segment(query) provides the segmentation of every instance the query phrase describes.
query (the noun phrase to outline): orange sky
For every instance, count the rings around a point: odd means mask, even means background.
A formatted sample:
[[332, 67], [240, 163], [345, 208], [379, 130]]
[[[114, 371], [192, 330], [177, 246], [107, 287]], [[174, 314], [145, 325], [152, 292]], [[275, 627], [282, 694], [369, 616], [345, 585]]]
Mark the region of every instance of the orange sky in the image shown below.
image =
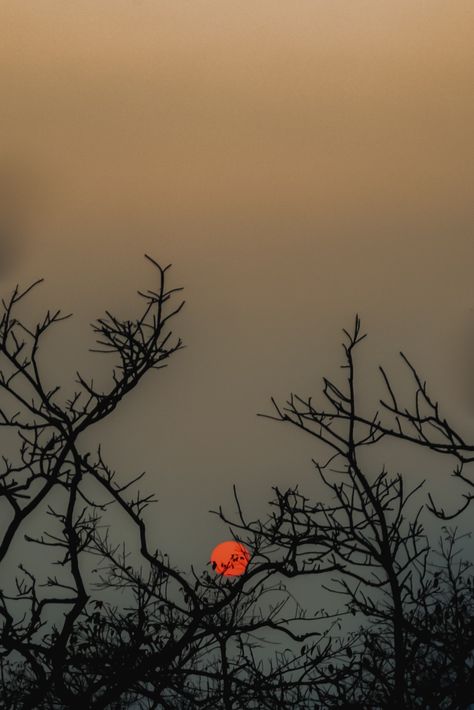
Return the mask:
[[[117, 415], [109, 430], [129, 431], [129, 447], [117, 458], [149, 473], [165, 505], [160, 531], [173, 539], [173, 506], [184, 485], [198, 504], [189, 505], [188, 520], [207, 537], [206, 509], [228, 499], [232, 481], [241, 480], [244, 492], [268, 499], [268, 486], [306, 475], [311, 448], [254, 417], [273, 393], [283, 396], [291, 387], [316, 390], [322, 374], [336, 373], [340, 330], [358, 309], [372, 336], [366, 347], [383, 358], [401, 348], [413, 354], [449, 405], [472, 419], [474, 391], [472, 368], [474, 318], [472, 213], [473, 159], [473, 5], [471, 1], [265, 0], [235, 3], [204, 0], [82, 0], [73, 4], [57, 0], [3, 1], [0, 8], [0, 92], [1, 276], [5, 292], [15, 281], [47, 276], [42, 298], [47, 306], [61, 305], [78, 313], [77, 326], [67, 324], [68, 342], [57, 345], [66, 379], [85, 358], [87, 323], [107, 306], [130, 308], [129, 296], [151, 276], [141, 257], [144, 251], [175, 264], [175, 280], [185, 286], [189, 305], [178, 329], [189, 346], [177, 363]], [[162, 426], [164, 433], [159, 456], [150, 444]]]

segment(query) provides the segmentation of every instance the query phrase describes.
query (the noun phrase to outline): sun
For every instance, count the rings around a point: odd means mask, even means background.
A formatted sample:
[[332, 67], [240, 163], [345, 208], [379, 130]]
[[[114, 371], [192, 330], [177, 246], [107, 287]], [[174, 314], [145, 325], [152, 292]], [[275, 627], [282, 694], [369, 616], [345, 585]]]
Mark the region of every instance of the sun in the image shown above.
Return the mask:
[[241, 543], [232, 540], [223, 542], [217, 545], [212, 552], [210, 560], [212, 567], [217, 573], [227, 577], [232, 576], [240, 576], [245, 572], [250, 558], [250, 554], [247, 548]]

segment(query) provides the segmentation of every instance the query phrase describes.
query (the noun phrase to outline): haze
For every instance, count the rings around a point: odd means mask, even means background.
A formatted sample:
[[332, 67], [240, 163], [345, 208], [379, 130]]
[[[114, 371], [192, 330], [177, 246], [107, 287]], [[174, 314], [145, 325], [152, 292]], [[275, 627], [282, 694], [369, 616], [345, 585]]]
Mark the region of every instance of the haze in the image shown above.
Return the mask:
[[77, 366], [92, 374], [96, 361], [85, 352], [91, 343], [87, 323], [107, 308], [133, 316], [137, 288], [153, 286], [153, 274], [142, 258], [144, 251], [173, 266], [173, 284], [184, 286], [188, 307], [174, 327], [188, 347], [126, 402], [97, 436], [122, 475], [148, 470], [147, 489], [154, 489], [161, 501], [154, 514], [157, 538], [185, 566], [227, 536], [206, 511], [229, 502], [232, 483], [237, 483], [250, 510], [263, 512], [272, 485], [309, 484], [314, 447], [295, 433], [254, 416], [269, 409], [270, 394], [282, 398], [291, 390], [317, 394], [323, 374], [338, 376], [340, 332], [358, 311], [370, 335], [364, 350], [363, 396], [376, 396], [368, 366], [384, 360], [394, 366], [399, 348], [411, 355], [459, 425], [470, 428], [474, 417], [472, 239], [473, 131], [473, 6], [472, 2], [315, 0], [240, 2], [133, 0], [4, 2], [0, 9], [1, 156], [1, 279], [3, 296], [16, 283], [48, 278], [31, 305], [31, 317], [45, 307], [59, 306], [78, 315], [59, 332], [43, 365], [53, 379], [60, 378], [68, 388]]

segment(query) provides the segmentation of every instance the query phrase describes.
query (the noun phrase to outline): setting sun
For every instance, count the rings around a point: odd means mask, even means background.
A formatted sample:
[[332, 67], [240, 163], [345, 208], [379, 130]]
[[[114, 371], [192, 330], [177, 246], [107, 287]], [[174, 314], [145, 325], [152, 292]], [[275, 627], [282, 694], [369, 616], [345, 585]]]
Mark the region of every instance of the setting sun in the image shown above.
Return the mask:
[[212, 552], [211, 557], [211, 563], [212, 567], [216, 572], [225, 576], [239, 576], [244, 573], [250, 559], [250, 554], [247, 548], [242, 544], [235, 541], [225, 541], [216, 546]]

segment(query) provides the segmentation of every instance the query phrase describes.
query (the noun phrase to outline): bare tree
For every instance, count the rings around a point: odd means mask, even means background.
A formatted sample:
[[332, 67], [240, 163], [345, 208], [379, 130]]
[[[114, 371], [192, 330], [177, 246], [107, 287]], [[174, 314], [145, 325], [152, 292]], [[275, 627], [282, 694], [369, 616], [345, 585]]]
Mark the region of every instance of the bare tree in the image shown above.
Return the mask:
[[[352, 332], [345, 331], [344, 356], [345, 383], [341, 385], [323, 377], [323, 404], [318, 406], [311, 398], [292, 394], [284, 407], [273, 400], [274, 414], [264, 416], [291, 425], [314, 438], [329, 452], [325, 462], [314, 461], [320, 481], [329, 493], [329, 502], [313, 502], [296, 488], [282, 492], [276, 489], [273, 520], [266, 524], [248, 522], [241, 513], [235, 524], [242, 530], [262, 535], [272, 544], [287, 550], [296, 574], [320, 574], [322, 558], [339, 573], [322, 586], [333, 594], [341, 595], [344, 610], [353, 614], [360, 628], [347, 634], [354, 644], [347, 647], [348, 659], [336, 665], [329, 659], [324, 681], [319, 676], [317, 696], [325, 707], [395, 708], [427, 707], [436, 708], [463, 708], [474, 700], [474, 582], [471, 563], [459, 559], [459, 538], [455, 530], [443, 529], [439, 549], [429, 542], [422, 523], [423, 504], [417, 501], [422, 483], [408, 489], [401, 473], [390, 474], [382, 463], [376, 471], [366, 454], [368, 448], [379, 447], [387, 437], [425, 447], [443, 456], [450, 455], [459, 463], [453, 474], [470, 487], [472, 481], [461, 469], [472, 461], [472, 449], [440, 413], [439, 405], [429, 397], [426, 385], [404, 355], [415, 383], [414, 409], [400, 405], [386, 372], [380, 368], [389, 396], [388, 402], [381, 400], [382, 409], [394, 417], [394, 424], [382, 422], [379, 412], [367, 417], [361, 410], [356, 383], [355, 352], [364, 338], [357, 316]], [[428, 510], [442, 518], [449, 517], [429, 498]], [[460, 516], [474, 496], [468, 492], [460, 509], [450, 517]]]
[[[149, 371], [164, 368], [182, 345], [169, 326], [184, 304], [175, 298], [182, 289], [167, 286], [168, 270], [147, 256], [159, 279], [156, 289], [138, 292], [145, 305], [135, 321], [121, 319], [108, 312], [93, 324], [97, 351], [112, 356], [111, 385], [105, 392], [78, 372], [75, 393], [63, 402], [59, 386], [48, 390], [38, 361], [45, 333], [69, 316], [50, 312], [34, 327], [18, 316], [18, 308], [39, 282], [21, 291], [18, 287], [4, 304], [0, 325], [0, 426], [17, 434], [18, 453], [14, 461], [4, 456], [0, 480], [0, 503], [4, 509], [0, 542], [0, 569], [4, 569], [15, 545], [24, 537], [32, 552], [24, 557], [14, 584], [4, 583], [0, 593], [0, 688], [3, 707], [10, 709], [105, 708], [257, 709], [463, 707], [473, 698], [473, 584], [471, 564], [459, 558], [459, 535], [446, 529], [437, 551], [423, 530], [419, 486], [407, 491], [402, 474], [390, 475], [384, 467], [373, 475], [362, 453], [388, 437], [426, 446], [440, 455], [453, 455], [462, 469], [456, 475], [470, 486], [466, 470], [473, 451], [440, 415], [413, 367], [417, 399], [414, 411], [400, 405], [384, 372], [390, 400], [382, 405], [395, 423], [361, 415], [357, 397], [354, 352], [363, 338], [358, 318], [344, 346], [347, 377], [345, 388], [325, 379], [323, 392], [328, 409], [316, 407], [311, 400], [292, 395], [285, 408], [276, 405], [271, 418], [294, 425], [329, 449], [329, 460], [315, 465], [330, 499], [313, 503], [296, 488], [276, 492], [267, 518], [248, 520], [235, 491], [236, 519], [218, 512], [237, 540], [248, 546], [252, 558], [244, 574], [233, 579], [202, 569], [183, 574], [150, 539], [145, 510], [156, 499], [138, 488], [143, 475], [123, 479], [108, 465], [103, 450], [83, 451], [78, 438], [112, 413]], [[340, 608], [309, 615], [282, 583], [295, 577], [319, 582], [342, 598]], [[110, 524], [109, 511], [122, 515], [135, 531], [125, 543]], [[34, 568], [35, 549], [45, 560], [39, 572]], [[32, 532], [45, 515], [42, 535]], [[447, 515], [431, 501], [432, 512]], [[431, 412], [422, 412], [422, 400]]]
[[[284, 635], [293, 645], [318, 639], [324, 644], [323, 658], [332, 653], [333, 645], [326, 640], [333, 620], [320, 613], [319, 631], [278, 581], [268, 581], [277, 573], [290, 578], [294, 573], [291, 556], [286, 550], [274, 550], [258, 534], [247, 541], [254, 556], [246, 574], [236, 580], [198, 570], [186, 576], [174, 567], [166, 554], [150, 544], [144, 513], [155, 498], [136, 489], [141, 476], [123, 481], [107, 464], [100, 448], [94, 456], [80, 447], [78, 437], [111, 414], [149, 371], [162, 369], [183, 344], [173, 337], [169, 324], [184, 304], [172, 302], [181, 289], [167, 287], [168, 270], [147, 256], [158, 276], [157, 289], [138, 292], [145, 305], [137, 320], [123, 320], [108, 312], [93, 324], [97, 351], [114, 357], [110, 389], [102, 391], [78, 372], [74, 396], [61, 403], [60, 388], [46, 389], [38, 358], [45, 334], [69, 315], [48, 312], [41, 322], [31, 327], [18, 314], [18, 306], [40, 282], [20, 291], [18, 287], [4, 304], [0, 324], [1, 388], [3, 392], [0, 425], [17, 433], [19, 455], [14, 462], [4, 457], [0, 481], [0, 498], [6, 508], [0, 545], [0, 562], [4, 567], [7, 555], [22, 534], [30, 545], [44, 551], [46, 570], [34, 572], [26, 559], [20, 565], [14, 588], [0, 590], [0, 615], [3, 621], [0, 637], [0, 686], [5, 708], [81, 708], [150, 707], [174, 708], [303, 707], [311, 693], [312, 681], [305, 678], [309, 660], [305, 652], [286, 651], [272, 659], [262, 659], [259, 649], [266, 632]], [[113, 505], [136, 529], [138, 545], [115, 539], [106, 516]], [[40, 536], [29, 531], [28, 522], [41, 514], [45, 505], [49, 525]], [[53, 569], [47, 562], [47, 553], [58, 555]]]

